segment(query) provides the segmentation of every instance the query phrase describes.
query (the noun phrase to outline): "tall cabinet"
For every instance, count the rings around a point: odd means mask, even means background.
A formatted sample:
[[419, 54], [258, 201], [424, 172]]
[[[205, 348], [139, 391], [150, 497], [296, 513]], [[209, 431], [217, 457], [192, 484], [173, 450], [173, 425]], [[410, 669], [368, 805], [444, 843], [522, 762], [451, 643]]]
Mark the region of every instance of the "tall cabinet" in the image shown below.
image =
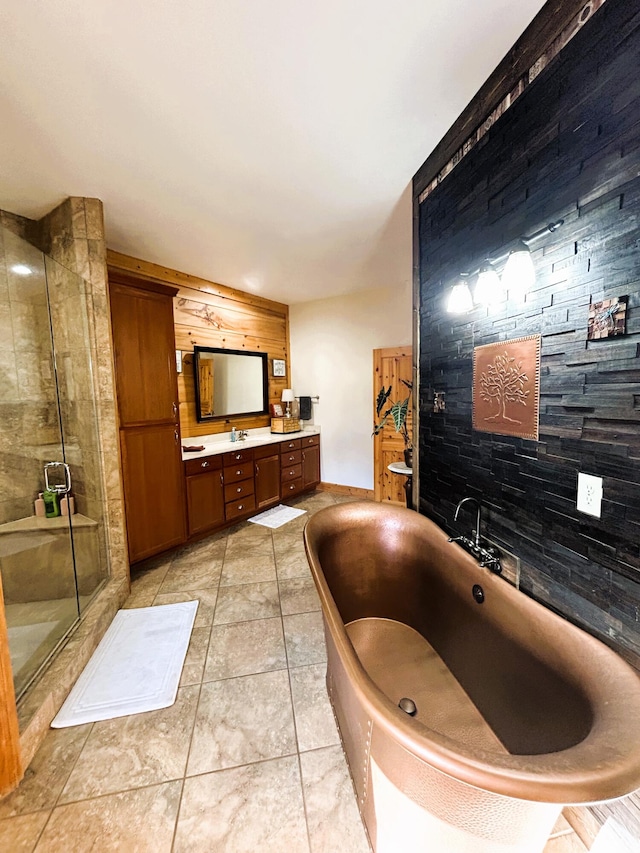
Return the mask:
[[131, 564], [180, 544], [186, 540], [184, 481], [181, 453], [172, 297], [177, 293], [177, 288], [116, 273], [110, 273], [109, 282], [119, 418], [119, 426], [129, 557]]

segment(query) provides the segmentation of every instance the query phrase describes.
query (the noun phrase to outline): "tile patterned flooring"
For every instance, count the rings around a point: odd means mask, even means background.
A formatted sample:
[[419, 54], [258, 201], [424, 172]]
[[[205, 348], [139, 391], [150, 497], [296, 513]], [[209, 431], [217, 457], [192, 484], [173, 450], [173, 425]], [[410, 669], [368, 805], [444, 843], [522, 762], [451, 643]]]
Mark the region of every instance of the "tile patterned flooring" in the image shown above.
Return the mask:
[[[151, 561], [135, 574], [126, 607], [141, 607], [198, 599], [199, 607], [175, 705], [168, 709], [49, 732], [19, 788], [0, 803], [0, 850], [45, 853], [103, 851], [195, 853], [199, 851], [317, 853], [367, 853], [368, 848], [324, 684], [326, 658], [319, 602], [305, 557], [301, 535], [308, 513], [274, 531], [246, 522], [168, 556]], [[310, 512], [345, 498], [319, 491], [295, 503]]]
[[[167, 709], [66, 729], [50, 730], [18, 789], [0, 802], [0, 849], [16, 853], [83, 853], [87, 851], [137, 853], [218, 853], [271, 853], [365, 853], [369, 850], [324, 684], [326, 658], [319, 604], [304, 552], [301, 534], [307, 514], [274, 531], [246, 522], [165, 557], [150, 561], [135, 575], [126, 607], [142, 607], [198, 599], [199, 607], [175, 705]], [[347, 498], [318, 491], [295, 504], [309, 513]], [[569, 825], [547, 847], [547, 853], [574, 850]]]

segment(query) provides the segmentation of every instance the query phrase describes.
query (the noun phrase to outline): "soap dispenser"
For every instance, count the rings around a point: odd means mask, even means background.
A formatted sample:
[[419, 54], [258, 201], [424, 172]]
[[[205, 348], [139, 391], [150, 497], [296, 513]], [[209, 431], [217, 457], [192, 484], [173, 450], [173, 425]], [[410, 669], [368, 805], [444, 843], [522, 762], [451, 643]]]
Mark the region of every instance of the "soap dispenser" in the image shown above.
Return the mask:
[[43, 499], [45, 507], [45, 515], [47, 518], [51, 518], [60, 516], [59, 494], [54, 490], [50, 489], [46, 489], [43, 493]]
[[37, 499], [34, 502], [34, 509], [36, 517], [45, 517], [46, 512], [45, 507], [45, 503], [43, 499], [43, 494], [44, 493], [40, 492]]
[[237, 438], [236, 432], [236, 428], [234, 426], [231, 431], [231, 442], [235, 442]]

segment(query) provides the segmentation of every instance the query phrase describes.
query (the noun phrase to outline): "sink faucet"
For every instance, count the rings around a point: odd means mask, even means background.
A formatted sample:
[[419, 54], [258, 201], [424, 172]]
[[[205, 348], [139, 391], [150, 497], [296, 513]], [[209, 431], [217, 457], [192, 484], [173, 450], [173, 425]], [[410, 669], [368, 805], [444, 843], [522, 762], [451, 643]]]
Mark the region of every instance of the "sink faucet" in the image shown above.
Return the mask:
[[246, 430], [241, 430], [237, 431], [237, 440], [240, 441], [244, 441], [248, 436], [248, 431]]
[[454, 521], [457, 521], [460, 510], [465, 503], [470, 502], [474, 503], [476, 505], [477, 513], [476, 521], [475, 536], [473, 544], [477, 547], [480, 547], [481, 510], [481, 505], [479, 501], [472, 497], [465, 497], [457, 505], [454, 516]]

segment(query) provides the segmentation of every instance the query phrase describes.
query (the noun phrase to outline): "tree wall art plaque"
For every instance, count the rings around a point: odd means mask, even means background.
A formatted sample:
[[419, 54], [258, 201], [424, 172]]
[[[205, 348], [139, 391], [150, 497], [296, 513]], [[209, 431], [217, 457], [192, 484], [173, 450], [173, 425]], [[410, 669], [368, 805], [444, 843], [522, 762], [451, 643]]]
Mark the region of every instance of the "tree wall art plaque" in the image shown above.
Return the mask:
[[491, 344], [475, 347], [473, 361], [473, 426], [475, 430], [538, 440], [539, 424], [540, 361], [541, 335], [534, 335]]

